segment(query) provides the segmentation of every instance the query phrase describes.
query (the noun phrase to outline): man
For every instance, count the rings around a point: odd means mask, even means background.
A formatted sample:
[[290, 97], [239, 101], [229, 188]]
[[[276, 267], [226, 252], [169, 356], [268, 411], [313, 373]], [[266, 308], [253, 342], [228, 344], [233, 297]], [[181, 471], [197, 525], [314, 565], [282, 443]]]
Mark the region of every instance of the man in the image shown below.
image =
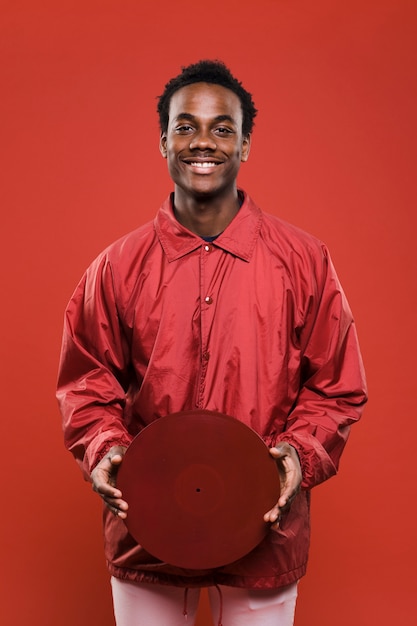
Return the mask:
[[[117, 626], [182, 625], [184, 602], [190, 623], [194, 622], [200, 587], [208, 587], [216, 616], [222, 612], [224, 626], [267, 624], [285, 626], [293, 624], [298, 579], [305, 574], [309, 541], [309, 492], [312, 487], [334, 475], [352, 423], [359, 419], [366, 398], [365, 381], [353, 319], [324, 244], [309, 235], [261, 211], [245, 192], [237, 188], [236, 179], [242, 162], [248, 161], [255, 110], [252, 97], [221, 62], [202, 61], [188, 67], [167, 84], [158, 104], [161, 130], [160, 150], [167, 163], [175, 188], [152, 221], [112, 245], [93, 262], [77, 288], [67, 308], [59, 378], [58, 396], [63, 416], [66, 443], [105, 504], [104, 525], [106, 557], [111, 575]], [[116, 486], [115, 477], [127, 446], [143, 427], [161, 416], [191, 409], [210, 409], [234, 416], [260, 433], [277, 462], [282, 483], [279, 501], [264, 517], [271, 529], [259, 546], [237, 562], [210, 571], [184, 570], [162, 562], [145, 552], [128, 533], [124, 524], [129, 506]]]

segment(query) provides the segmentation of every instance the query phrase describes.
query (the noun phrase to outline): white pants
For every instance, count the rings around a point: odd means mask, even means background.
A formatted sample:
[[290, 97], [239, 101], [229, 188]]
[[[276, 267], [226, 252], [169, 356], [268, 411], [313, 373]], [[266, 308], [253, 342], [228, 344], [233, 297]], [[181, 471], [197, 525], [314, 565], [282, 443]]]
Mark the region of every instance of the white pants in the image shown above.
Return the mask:
[[[185, 588], [152, 584], [138, 584], [120, 580], [113, 577], [111, 580], [112, 586], [114, 609], [117, 626], [193, 626], [195, 622], [200, 594], [200, 588]], [[266, 590], [234, 588], [225, 586], [208, 588], [211, 610], [216, 626], [293, 626], [297, 593], [297, 582], [281, 589]]]

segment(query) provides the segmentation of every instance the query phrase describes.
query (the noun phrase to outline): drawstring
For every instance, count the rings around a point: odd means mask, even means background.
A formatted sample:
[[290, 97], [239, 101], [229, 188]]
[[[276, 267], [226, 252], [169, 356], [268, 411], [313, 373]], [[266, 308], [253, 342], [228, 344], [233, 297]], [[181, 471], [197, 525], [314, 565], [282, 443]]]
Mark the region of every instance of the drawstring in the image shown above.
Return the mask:
[[184, 591], [184, 599], [183, 610], [183, 614], [186, 621], [188, 618], [187, 602], [188, 598], [188, 586]]
[[215, 586], [218, 592], [219, 596], [219, 617], [218, 626], [222, 626], [223, 603], [223, 600], [221, 588], [216, 584]]
[[[223, 603], [223, 598], [221, 589], [216, 583], [215, 588], [217, 589], [219, 596], [219, 615], [218, 626], [224, 626], [222, 625]], [[183, 614], [186, 621], [188, 618], [188, 593], [189, 589], [188, 587], [184, 589], [184, 593]]]

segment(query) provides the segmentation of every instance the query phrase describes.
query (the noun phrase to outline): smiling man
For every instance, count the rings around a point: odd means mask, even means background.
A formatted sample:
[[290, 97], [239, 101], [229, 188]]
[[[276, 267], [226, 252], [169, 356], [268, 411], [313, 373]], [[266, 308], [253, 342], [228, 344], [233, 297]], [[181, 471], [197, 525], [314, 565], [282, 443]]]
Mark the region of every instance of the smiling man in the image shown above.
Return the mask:
[[161, 153], [167, 159], [169, 172], [175, 185], [175, 211], [179, 222], [200, 236], [217, 236], [229, 224], [239, 209], [236, 179], [242, 162], [246, 161], [249, 155], [250, 143], [250, 133], [243, 134], [243, 111], [238, 96], [227, 88], [216, 84], [194, 83], [180, 89], [172, 95], [170, 102], [168, 126], [162, 132], [160, 144]]
[[[58, 386], [66, 443], [104, 503], [105, 552], [111, 577], [117, 626], [174, 626], [194, 623], [200, 589], [207, 586], [215, 617], [226, 626], [266, 625], [289, 626], [293, 623], [298, 580], [305, 574], [308, 554], [310, 489], [335, 474], [352, 423], [359, 419], [366, 399], [365, 381], [353, 318], [325, 246], [320, 241], [260, 209], [236, 182], [241, 163], [248, 160], [256, 110], [251, 96], [221, 62], [203, 61], [187, 67], [167, 84], [158, 104], [161, 155], [166, 159], [175, 190], [162, 205], [153, 221], [137, 229], [106, 249], [87, 270], [67, 307]], [[154, 420], [183, 410], [207, 409], [231, 415], [256, 431], [267, 445], [278, 466], [281, 482], [280, 500], [263, 517], [270, 528], [264, 540], [248, 554], [233, 563], [210, 570], [189, 570], [161, 561], [145, 551], [126, 530], [129, 505], [116, 485], [116, 476], [126, 450], [135, 435]]]

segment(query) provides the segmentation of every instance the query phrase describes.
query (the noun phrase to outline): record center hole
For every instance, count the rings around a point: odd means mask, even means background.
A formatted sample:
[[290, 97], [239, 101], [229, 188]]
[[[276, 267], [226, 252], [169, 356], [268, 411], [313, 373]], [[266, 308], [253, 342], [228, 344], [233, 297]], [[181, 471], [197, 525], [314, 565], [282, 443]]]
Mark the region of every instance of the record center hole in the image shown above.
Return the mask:
[[200, 488], [196, 488], [196, 492], [201, 492], [201, 489]]

